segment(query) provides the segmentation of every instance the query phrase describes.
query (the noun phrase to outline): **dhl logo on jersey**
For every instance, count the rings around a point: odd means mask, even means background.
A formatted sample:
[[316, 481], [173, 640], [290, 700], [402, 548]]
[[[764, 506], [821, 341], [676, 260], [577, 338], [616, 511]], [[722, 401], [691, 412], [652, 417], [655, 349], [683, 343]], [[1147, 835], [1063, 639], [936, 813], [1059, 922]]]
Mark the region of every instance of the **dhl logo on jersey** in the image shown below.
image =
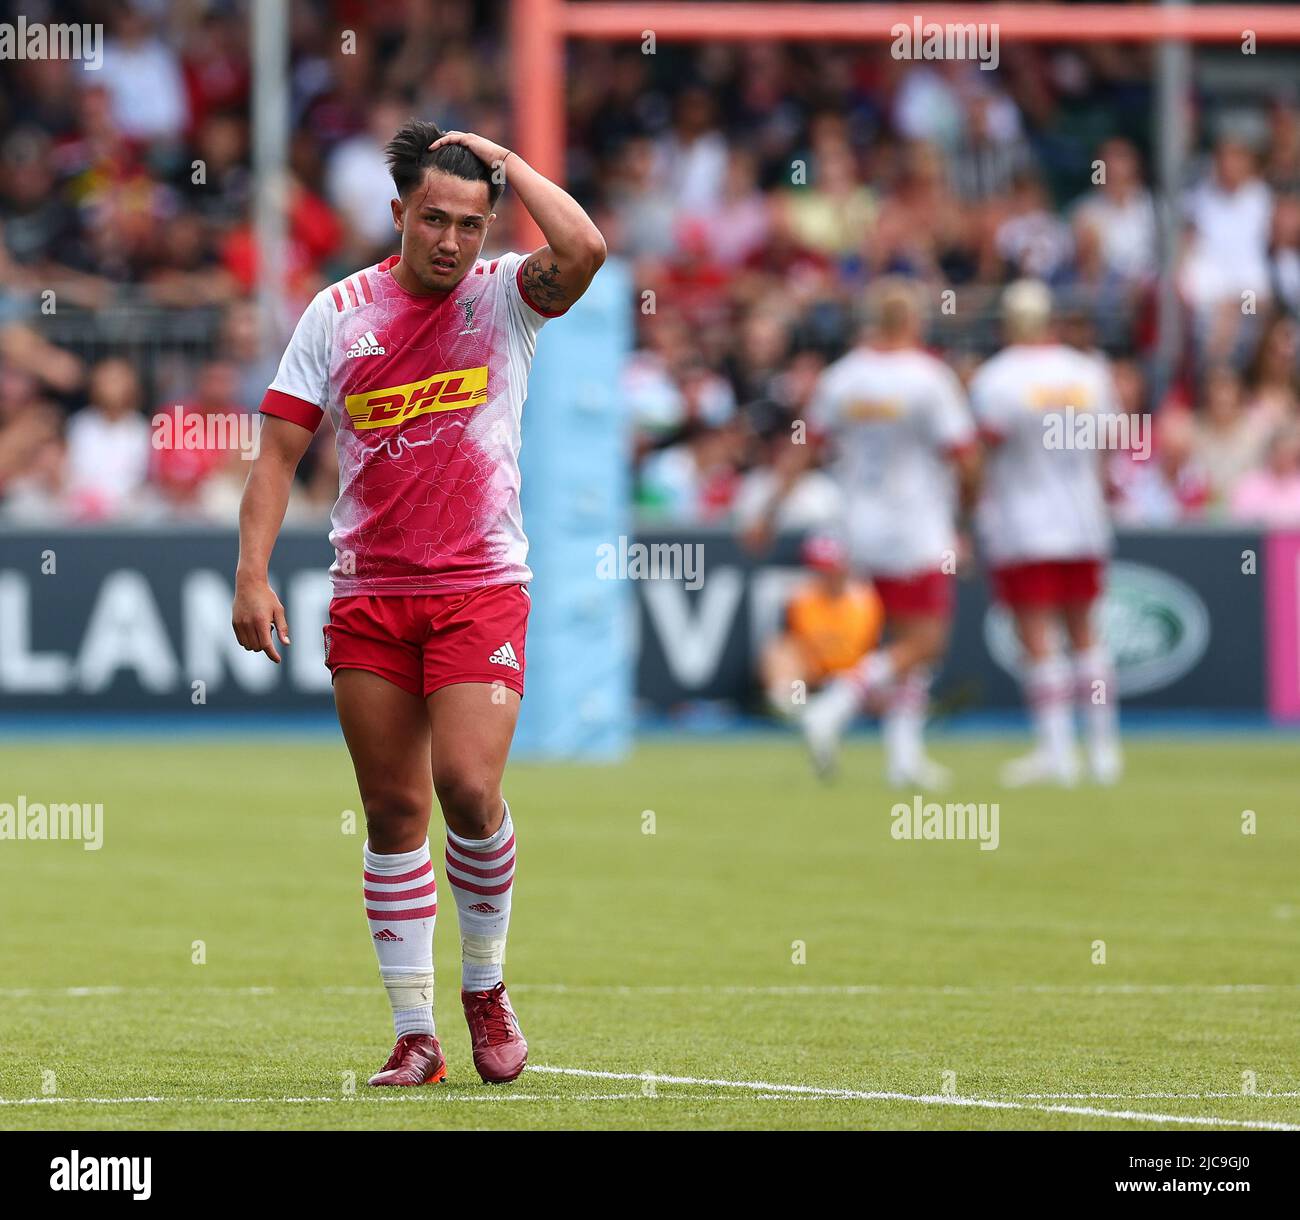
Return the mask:
[[486, 401], [488, 373], [486, 365], [474, 368], [439, 373], [410, 384], [346, 395], [345, 406], [354, 427], [360, 430], [404, 425], [415, 417], [432, 413], [464, 409]]
[[1076, 410], [1089, 410], [1091, 406], [1091, 395], [1086, 385], [1077, 385], [1035, 385], [1030, 392], [1030, 403], [1033, 409], [1046, 412], [1072, 408]]
[[862, 421], [898, 418], [903, 412], [901, 403], [896, 400], [880, 399], [857, 399], [847, 403], [843, 412], [844, 418], [850, 421]]

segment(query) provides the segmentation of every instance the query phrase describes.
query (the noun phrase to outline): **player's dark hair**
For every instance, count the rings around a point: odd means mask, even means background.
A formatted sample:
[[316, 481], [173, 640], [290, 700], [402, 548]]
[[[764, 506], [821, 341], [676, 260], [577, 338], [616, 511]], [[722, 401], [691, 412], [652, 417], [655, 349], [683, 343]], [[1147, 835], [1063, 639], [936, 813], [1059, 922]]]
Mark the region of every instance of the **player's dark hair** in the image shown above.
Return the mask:
[[405, 200], [410, 192], [423, 184], [426, 170], [432, 168], [471, 181], [483, 181], [488, 185], [489, 209], [494, 208], [504, 189], [504, 181], [493, 181], [492, 168], [462, 144], [449, 144], [431, 152], [428, 147], [444, 134], [434, 123], [412, 118], [407, 121], [385, 147], [385, 156], [399, 197]]

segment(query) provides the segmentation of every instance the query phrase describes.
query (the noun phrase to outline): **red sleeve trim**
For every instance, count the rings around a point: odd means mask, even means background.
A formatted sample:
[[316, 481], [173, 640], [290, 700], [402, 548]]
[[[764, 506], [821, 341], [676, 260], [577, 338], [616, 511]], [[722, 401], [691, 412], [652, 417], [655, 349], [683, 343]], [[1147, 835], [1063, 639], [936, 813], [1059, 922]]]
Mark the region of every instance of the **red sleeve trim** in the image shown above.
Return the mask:
[[260, 407], [260, 413], [283, 419], [303, 427], [312, 432], [317, 429], [325, 413], [320, 407], [292, 395], [273, 389], [267, 389]]
[[516, 283], [521, 297], [526, 304], [542, 317], [553, 318], [561, 316], [566, 312], [568, 307], [563, 310], [552, 312], [543, 309], [531, 300], [523, 286], [522, 277], [522, 271], [527, 259], [526, 257], [518, 266], [516, 274]]

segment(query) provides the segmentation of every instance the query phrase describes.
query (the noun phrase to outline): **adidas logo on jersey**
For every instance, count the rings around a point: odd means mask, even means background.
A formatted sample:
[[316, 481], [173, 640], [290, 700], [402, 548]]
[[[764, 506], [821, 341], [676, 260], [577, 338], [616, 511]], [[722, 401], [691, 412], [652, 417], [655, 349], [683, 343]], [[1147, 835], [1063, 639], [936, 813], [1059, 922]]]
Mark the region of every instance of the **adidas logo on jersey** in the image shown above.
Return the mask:
[[352, 343], [345, 354], [347, 358], [386, 354], [386, 348], [380, 344], [373, 331], [369, 331]]
[[405, 939], [393, 933], [389, 928], [384, 928], [374, 934], [373, 940], [387, 942], [397, 942], [402, 941]]
[[511, 644], [507, 641], [495, 651], [488, 659], [490, 663], [502, 664], [517, 670], [522, 669]]

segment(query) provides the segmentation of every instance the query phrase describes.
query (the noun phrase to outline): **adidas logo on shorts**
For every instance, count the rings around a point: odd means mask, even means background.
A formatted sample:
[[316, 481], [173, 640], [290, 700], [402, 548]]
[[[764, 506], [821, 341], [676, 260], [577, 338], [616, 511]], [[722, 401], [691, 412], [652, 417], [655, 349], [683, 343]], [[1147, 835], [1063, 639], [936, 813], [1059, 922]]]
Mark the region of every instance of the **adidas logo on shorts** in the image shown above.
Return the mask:
[[503, 664], [516, 670], [522, 669], [511, 644], [507, 641], [494, 652], [489, 658], [489, 663]]
[[386, 354], [386, 348], [380, 345], [372, 330], [367, 332], [351, 344], [346, 353], [346, 358], [352, 358]]

